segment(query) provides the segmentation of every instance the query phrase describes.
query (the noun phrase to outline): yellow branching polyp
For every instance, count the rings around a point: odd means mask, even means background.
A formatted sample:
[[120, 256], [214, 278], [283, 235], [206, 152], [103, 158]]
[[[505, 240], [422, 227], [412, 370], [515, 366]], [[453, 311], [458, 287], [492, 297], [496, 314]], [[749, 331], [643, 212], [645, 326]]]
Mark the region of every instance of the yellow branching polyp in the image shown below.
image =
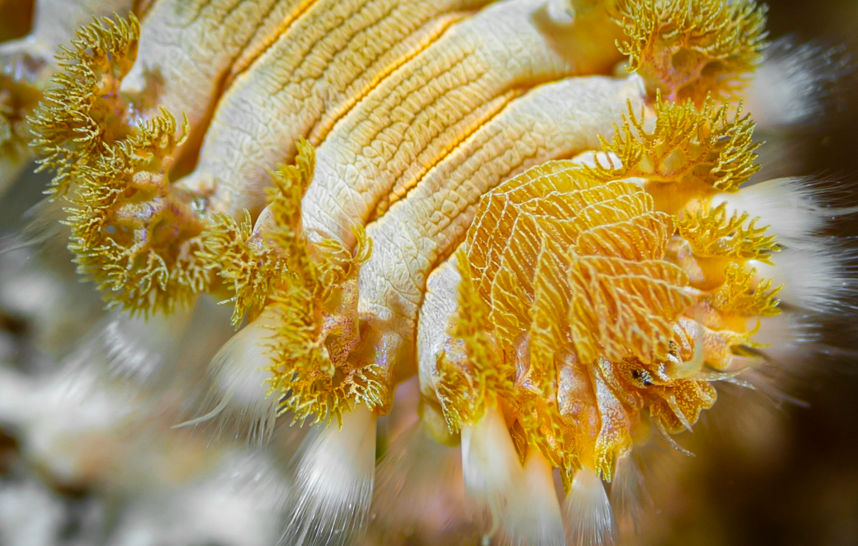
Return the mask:
[[715, 0], [619, 0], [617, 4], [617, 21], [623, 28], [626, 38], [618, 41], [617, 45], [621, 52], [629, 56], [629, 68], [641, 74], [651, 91], [662, 90], [673, 101], [690, 99], [700, 106], [709, 92], [719, 97], [734, 96], [741, 88], [743, 81], [760, 61], [765, 43], [765, 8], [750, 0], [738, 0], [730, 2]]
[[606, 177], [641, 177], [655, 183], [681, 183], [681, 187], [672, 187], [666, 191], [699, 193], [712, 189], [723, 191], [735, 191], [760, 168], [755, 164], [757, 144], [752, 139], [754, 124], [749, 115], [741, 116], [739, 109], [730, 120], [728, 105], [716, 106], [711, 98], [707, 98], [699, 110], [689, 101], [674, 103], [660, 97], [656, 100], [654, 126], [648, 129], [643, 118], [630, 110], [623, 125], [609, 143], [604, 143], [605, 150], [617, 156], [622, 164], [617, 171], [609, 164], [601, 169]]
[[438, 388], [445, 415], [449, 426], [454, 432], [458, 432], [462, 423], [475, 422], [484, 415], [488, 405], [495, 403], [495, 398], [512, 394], [515, 371], [499, 349], [492, 331], [485, 326], [490, 323], [489, 310], [480, 296], [470, 273], [470, 266], [466, 256], [461, 253], [457, 255], [458, 265], [464, 273], [459, 292], [459, 318], [450, 332], [461, 341], [458, 354], [447, 352], [438, 355], [439, 370], [441, 375]]
[[30, 123], [36, 136], [32, 144], [42, 157], [42, 167], [55, 170], [52, 192], [62, 195], [83, 171], [114, 142], [122, 138], [129, 132], [123, 120], [126, 114], [125, 109], [118, 96], [119, 83], [134, 63], [140, 28], [135, 17], [126, 20], [98, 20], [80, 29], [70, 48], [63, 48], [59, 54], [59, 63], [62, 70], [54, 78], [53, 85], [48, 88], [40, 105], [33, 115]]
[[80, 272], [95, 281], [103, 292], [110, 295], [111, 303], [147, 313], [151, 310], [171, 310], [176, 303], [186, 303], [209, 285], [208, 275], [196, 255], [203, 247], [200, 235], [203, 226], [186, 204], [171, 193], [160, 166], [160, 159], [173, 145], [174, 123], [167, 117], [148, 123], [129, 136], [110, 145], [94, 163], [77, 166], [76, 184], [65, 196], [68, 202], [66, 223], [71, 227], [69, 248], [75, 253]]
[[67, 222], [71, 229], [69, 247], [75, 253], [79, 271], [96, 282], [110, 304], [125, 307], [133, 312], [172, 311], [176, 304], [186, 304], [210, 284], [209, 274], [196, 255], [204, 246], [199, 237], [204, 227], [184, 198], [171, 189], [165, 167], [180, 139], [174, 117], [166, 111], [146, 122], [134, 123], [129, 119], [128, 103], [119, 96], [119, 84], [134, 62], [140, 29], [134, 17], [128, 20], [98, 20], [80, 30], [71, 47], [60, 54], [62, 71], [56, 76], [30, 121], [35, 137], [33, 145], [42, 156], [42, 167], [56, 170], [50, 193], [53, 197], [67, 199]]
[[768, 233], [766, 227], [757, 227], [757, 219], [750, 219], [747, 212], [728, 214], [723, 203], [715, 207], [705, 207], [681, 216], [677, 227], [682, 238], [688, 241], [695, 255], [703, 257], [717, 256], [753, 259], [769, 262], [771, 253], [778, 251], [779, 247], [774, 236]]
[[274, 177], [274, 185], [269, 191], [269, 229], [262, 234], [263, 244], [281, 253], [280, 272], [270, 263], [263, 267], [269, 278], [281, 275], [281, 280], [269, 294], [270, 308], [274, 316], [270, 345], [272, 365], [269, 391], [282, 398], [280, 412], [290, 412], [294, 420], [302, 422], [309, 418], [313, 423], [338, 418], [355, 403], [363, 403], [372, 408], [383, 405], [387, 396], [383, 375], [373, 363], [355, 362], [348, 358], [358, 340], [356, 275], [358, 266], [368, 257], [372, 247], [361, 231], [357, 233], [358, 245], [354, 255], [333, 240], [311, 244], [301, 231], [300, 203], [314, 172], [314, 149], [305, 141], [300, 141], [296, 165], [283, 167]]
[[754, 276], [755, 270], [745, 268], [734, 263], [730, 263], [725, 272], [725, 283], [711, 294], [711, 302], [714, 308], [726, 315], [736, 315], [750, 317], [760, 317], [773, 316], [780, 313], [778, 307], [779, 301], [776, 297], [781, 287], [773, 287], [771, 279], [755, 281]]
[[248, 210], [239, 221], [223, 213], [215, 214], [207, 235], [209, 245], [200, 255], [209, 266], [216, 271], [234, 295], [233, 325], [238, 326], [246, 314], [255, 317], [262, 309], [274, 291], [291, 282], [290, 273], [313, 284], [313, 297], [323, 282], [331, 279], [317, 279], [322, 274], [334, 275], [334, 268], [317, 269], [308, 257], [307, 245], [301, 233], [300, 202], [312, 178], [315, 165], [314, 149], [304, 140], [298, 143], [299, 154], [295, 165], [281, 167], [273, 176], [274, 186], [268, 190], [269, 211], [266, 227], [255, 230]]

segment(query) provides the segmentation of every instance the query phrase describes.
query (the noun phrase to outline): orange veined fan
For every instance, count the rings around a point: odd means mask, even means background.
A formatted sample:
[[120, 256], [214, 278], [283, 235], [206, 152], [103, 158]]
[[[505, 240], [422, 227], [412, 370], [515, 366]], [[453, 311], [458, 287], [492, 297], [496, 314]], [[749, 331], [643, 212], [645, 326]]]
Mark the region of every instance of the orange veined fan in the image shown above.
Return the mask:
[[[45, 481], [67, 491], [97, 487], [111, 516], [92, 516], [101, 542], [265, 544], [606, 544], [644, 540], [652, 497], [687, 466], [686, 434], [712, 412], [756, 415], [747, 399], [762, 390], [781, 400], [768, 375], [817, 357], [816, 325], [849, 318], [854, 287], [850, 238], [832, 236], [831, 224], [854, 213], [847, 194], [829, 182], [793, 176], [759, 134], [781, 140], [819, 114], [822, 105], [810, 90], [831, 87], [846, 65], [830, 50], [768, 42], [765, 5], [746, 0], [153, 0], [0, 2], [7, 41], [0, 44], [0, 192], [32, 162], [51, 179], [21, 249], [8, 242], [2, 261], [52, 248], [51, 277], [17, 276], [8, 284], [20, 302], [35, 290], [53, 310], [43, 313], [39, 345], [61, 362], [32, 371], [0, 367], [0, 432], [20, 430], [20, 452]], [[105, 311], [61, 274], [68, 263], [97, 288]]]

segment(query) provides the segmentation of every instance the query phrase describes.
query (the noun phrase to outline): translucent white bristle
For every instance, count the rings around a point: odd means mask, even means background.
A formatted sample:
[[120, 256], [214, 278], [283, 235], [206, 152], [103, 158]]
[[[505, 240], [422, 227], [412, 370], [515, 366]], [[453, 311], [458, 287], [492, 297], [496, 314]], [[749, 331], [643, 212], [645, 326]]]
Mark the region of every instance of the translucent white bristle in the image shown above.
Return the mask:
[[778, 237], [779, 241], [787, 244], [792, 240], [803, 240], [820, 230], [831, 216], [830, 212], [820, 207], [814, 197], [814, 191], [806, 179], [798, 178], [776, 178], [745, 187], [736, 192], [716, 195], [712, 200], [712, 206], [717, 206], [724, 202], [729, 214], [746, 212], [752, 217], [759, 217], [758, 227], [768, 226], [770, 231]]
[[574, 546], [600, 546], [614, 543], [615, 527], [612, 509], [602, 481], [594, 470], [584, 467], [576, 473], [569, 491], [564, 502], [563, 510], [564, 522], [566, 529], [567, 545]]
[[334, 420], [306, 439], [298, 463], [288, 525], [280, 541], [282, 545], [296, 546], [304, 544], [350, 544], [366, 523], [371, 501], [374, 479], [376, 444], [376, 416], [362, 405], [342, 415], [342, 427]]
[[0, 255], [17, 250], [25, 248], [48, 246], [52, 243], [59, 243], [64, 245], [66, 236], [61, 221], [64, 217], [63, 204], [61, 200], [42, 199], [22, 214], [21, 219], [27, 223], [19, 233], [0, 237]]
[[154, 490], [149, 495], [137, 495], [131, 498], [133, 508], [124, 510], [109, 541], [112, 546], [131, 546], [143, 544], [227, 544], [247, 546], [269, 546], [276, 542], [280, 532], [278, 519], [288, 487], [274, 459], [263, 451], [229, 450], [217, 456], [215, 466], [201, 476], [191, 480], [184, 476], [184, 480], [172, 487]]
[[610, 493], [610, 501], [614, 511], [619, 529], [627, 533], [637, 531], [640, 525], [646, 500], [646, 495], [643, 485], [643, 477], [640, 469], [629, 452], [618, 458]]
[[522, 480], [515, 491], [509, 493], [509, 503], [501, 524], [501, 536], [505, 544], [525, 546], [526, 545], [537, 545], [542, 546], [555, 545], [562, 546], [565, 542], [565, 537], [560, 509], [550, 464], [538, 451], [531, 449], [528, 453], [521, 476]]
[[512, 495], [518, 494], [518, 487], [523, 481], [523, 471], [502, 414], [496, 407], [490, 407], [482, 418], [475, 424], [462, 427], [461, 434], [462, 467], [466, 493], [478, 511], [477, 516], [488, 529], [487, 536], [493, 536], [500, 527]]
[[810, 311], [822, 313], [841, 312], [851, 308], [853, 304], [847, 300], [855, 290], [846, 263], [850, 258], [835, 253], [840, 249], [834, 248], [826, 248], [825, 239], [820, 239], [818, 248], [786, 249], [772, 255], [772, 265], [750, 260], [748, 265], [755, 268], [759, 277], [772, 279], [775, 285], [784, 286], [777, 296], [786, 304]]
[[142, 317], [132, 317], [120, 311], [113, 311], [93, 329], [93, 335], [81, 345], [80, 350], [71, 358], [81, 365], [97, 364], [104, 367], [109, 376], [128, 380], [143, 385], [151, 385], [163, 377], [164, 368], [174, 359], [191, 317], [191, 309], [178, 311], [168, 316], [148, 320]]
[[820, 359], [824, 354], [839, 350], [821, 343], [821, 334], [824, 328], [815, 314], [787, 311], [779, 315], [760, 319], [759, 327], [752, 340], [762, 346], [754, 350], [757, 356], [734, 356], [730, 371], [741, 372], [728, 378], [728, 382], [746, 388], [751, 388], [765, 395], [768, 400], [776, 404], [787, 403], [795, 405], [805, 405], [802, 400], [790, 395], [791, 392], [809, 377], [818, 372]]
[[832, 85], [844, 72], [847, 65], [845, 56], [839, 50], [815, 46], [811, 44], [795, 45], [788, 40], [782, 38], [768, 48], [764, 62], [758, 67], [747, 91], [746, 104], [758, 126], [764, 129], [776, 127], [783, 127], [813, 122], [823, 113], [825, 101]]
[[761, 351], [769, 360], [780, 365], [792, 367], [796, 363], [803, 363], [804, 359], [811, 354], [818, 337], [813, 331], [807, 317], [794, 313], [783, 313], [777, 316], [761, 318], [760, 325], [753, 338], [754, 342], [764, 345]]
[[[118, 387], [109, 388], [104, 385], [97, 370], [89, 367], [67, 367], [39, 377], [28, 377], [5, 369], [0, 376], [0, 426], [10, 425], [21, 430], [22, 451], [30, 462], [58, 483], [75, 484], [85, 480], [98, 479], [115, 470], [110, 464], [102, 465], [129, 443], [117, 433], [118, 430], [128, 430], [150, 417], [152, 405], [142, 401], [135, 391]], [[98, 439], [99, 449], [95, 450], [92, 443], [93, 438]]]
[[235, 334], [218, 352], [209, 365], [211, 384], [206, 407], [215, 406], [205, 414], [178, 426], [197, 425], [216, 418], [220, 429], [227, 426], [235, 427], [235, 436], [245, 436], [253, 441], [264, 441], [269, 437], [277, 418], [278, 398], [269, 395], [266, 381], [270, 375], [270, 359], [267, 346], [271, 333], [267, 326], [274, 317], [271, 313], [263, 312], [259, 317]]

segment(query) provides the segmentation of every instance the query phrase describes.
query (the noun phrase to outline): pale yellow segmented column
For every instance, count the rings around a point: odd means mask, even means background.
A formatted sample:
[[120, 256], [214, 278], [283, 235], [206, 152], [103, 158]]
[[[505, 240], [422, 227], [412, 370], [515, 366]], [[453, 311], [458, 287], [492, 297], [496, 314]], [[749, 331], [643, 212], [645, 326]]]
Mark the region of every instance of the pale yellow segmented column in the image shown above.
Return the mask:
[[464, 245], [460, 244], [450, 257], [433, 270], [426, 278], [425, 289], [419, 311], [416, 341], [416, 359], [421, 393], [426, 400], [438, 402], [435, 385], [437, 355], [453, 350], [450, 343], [452, 338], [447, 332], [449, 321], [456, 314], [458, 298], [458, 289], [461, 277], [457, 267], [456, 252], [464, 251]]
[[481, 196], [505, 180], [537, 164], [560, 157], [569, 157], [599, 145], [598, 135], [608, 135], [630, 103], [636, 108], [643, 99], [643, 88], [639, 79], [635, 76], [626, 79], [599, 77], [573, 78], [538, 87], [515, 100], [436, 165], [403, 200], [397, 202], [377, 221], [369, 225], [367, 232], [375, 247], [368, 262], [362, 266], [359, 279], [359, 313], [364, 320], [377, 321], [376, 328], [396, 332], [410, 347], [427, 276], [464, 237]]
[[305, 229], [343, 242], [348, 246], [354, 242], [353, 229], [371, 219], [377, 206], [404, 194], [438, 162], [500, 111], [511, 100], [533, 86], [574, 74], [576, 66], [555, 48], [534, 21], [534, 15], [545, 7], [542, 0], [511, 0], [490, 6], [473, 17], [454, 26], [441, 39], [383, 82], [340, 121], [318, 149], [315, 177], [302, 202]]
[[343, 1], [339, 0], [321, 0], [309, 7], [249, 69], [235, 78], [213, 117], [195, 170], [182, 184], [201, 194], [211, 194], [211, 209], [235, 214], [246, 208], [257, 211], [265, 202], [264, 189], [270, 185], [270, 172], [293, 159], [297, 138], [308, 137], [313, 144], [319, 144], [336, 121], [389, 74], [437, 40], [450, 25], [489, 0], [423, 0], [412, 2], [397, 0]]
[[223, 81], [241, 54], [247, 50], [255, 51], [270, 39], [270, 35], [278, 30], [282, 22], [294, 19], [302, 10], [308, 0], [163, 0], [155, 3], [143, 19], [136, 62], [124, 79], [120, 90], [132, 103], [142, 118], [159, 115], [161, 107], [181, 121], [183, 115], [189, 120], [191, 136], [187, 143], [193, 145], [195, 133], [205, 130], [205, 123], [220, 93]]

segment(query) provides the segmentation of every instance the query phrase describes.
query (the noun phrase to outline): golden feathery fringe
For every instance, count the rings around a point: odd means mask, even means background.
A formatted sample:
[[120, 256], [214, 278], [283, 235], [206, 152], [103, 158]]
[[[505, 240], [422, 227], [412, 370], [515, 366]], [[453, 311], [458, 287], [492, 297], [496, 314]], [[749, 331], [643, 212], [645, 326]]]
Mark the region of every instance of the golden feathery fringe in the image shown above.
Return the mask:
[[654, 365], [668, 357], [673, 321], [693, 302], [683, 288], [688, 284], [687, 276], [676, 266], [666, 261], [654, 260], [639, 262], [603, 257], [580, 257], [571, 271], [573, 289], [572, 318], [570, 326], [577, 353], [583, 362], [590, 363], [602, 356], [614, 361], [632, 357], [647, 365]]
[[41, 102], [28, 120], [35, 137], [31, 143], [40, 155], [40, 170], [49, 168], [56, 171], [50, 191], [52, 195], [63, 195], [78, 177], [79, 170], [96, 161], [110, 144], [125, 137], [131, 131], [126, 119], [126, 107], [119, 96], [118, 90], [121, 82], [135, 61], [140, 29], [139, 23], [133, 14], [127, 19], [120, 18], [96, 20], [80, 29], [69, 48], [63, 47], [58, 55], [60, 69], [45, 92]]
[[176, 305], [184, 305], [209, 287], [211, 274], [197, 255], [205, 246], [202, 237], [204, 222], [192, 211], [187, 198], [172, 190], [166, 173], [171, 156], [188, 131], [186, 118], [179, 132], [174, 116], [166, 111], [144, 123], [132, 123], [128, 118], [128, 106], [118, 93], [121, 81], [134, 62], [140, 28], [133, 14], [129, 19], [99, 19], [79, 30], [70, 47], [60, 50], [60, 68], [28, 122], [34, 135], [33, 146], [42, 155], [40, 169], [52, 168], [55, 172], [49, 194], [68, 200], [66, 222], [70, 227], [69, 245], [81, 274], [95, 282], [109, 306], [120, 306], [134, 313], [171, 312]]
[[729, 314], [750, 317], [766, 317], [780, 315], [779, 301], [777, 295], [783, 287], [773, 287], [773, 282], [769, 278], [757, 282], [754, 278], [756, 272], [752, 269], [745, 268], [735, 263], [730, 263], [725, 270], [726, 279], [723, 285], [714, 291], [709, 298], [713, 307], [724, 314]]
[[698, 420], [701, 412], [712, 407], [716, 401], [717, 393], [715, 389], [709, 382], [690, 379], [675, 379], [668, 387], [654, 386], [647, 393], [649, 413], [656, 425], [669, 434], [677, 434], [684, 431], [691, 430], [692, 425]]
[[274, 249], [250, 243], [253, 232], [253, 222], [249, 211], [245, 211], [241, 219], [237, 219], [222, 213], [213, 215], [204, 235], [207, 244], [196, 253], [206, 269], [219, 276], [233, 295], [228, 301], [235, 303], [231, 320], [233, 326], [238, 327], [248, 314], [251, 318], [259, 313], [267, 301], [272, 288], [277, 282], [279, 268], [275, 266], [279, 261]]
[[[563, 160], [538, 166], [501, 185], [484, 198], [466, 239], [467, 251], [458, 256], [460, 274], [459, 307], [448, 328], [454, 344], [438, 358], [436, 387], [447, 424], [453, 432], [480, 418], [488, 404], [500, 403], [510, 418], [510, 432], [522, 458], [529, 446], [539, 450], [553, 466], [560, 467], [567, 487], [578, 467], [593, 466], [604, 479], [611, 480], [617, 459], [631, 448], [634, 429], [640, 425], [640, 411], [647, 407], [657, 426], [671, 432], [696, 422], [700, 411], [714, 404], [714, 391], [706, 381], [676, 376], [685, 364], [699, 369], [695, 356], [703, 345], [679, 324], [695, 301], [686, 273], [665, 258], [668, 241], [677, 233], [674, 216], [653, 210], [653, 200], [639, 185], [623, 180], [604, 181], [591, 169]], [[731, 344], [744, 336], [724, 337]], [[729, 353], [732, 347], [726, 344], [720, 351]]]
[[721, 0], [617, 0], [615, 21], [622, 27], [626, 39], [617, 41], [619, 51], [629, 57], [629, 69], [638, 72], [644, 79], [650, 92], [663, 91], [670, 100], [677, 101], [689, 99], [699, 106], [710, 93], [719, 99], [735, 96], [761, 60], [766, 41], [765, 22], [767, 8], [751, 0], [736, 0], [728, 2]]
[[[245, 317], [257, 315], [268, 302], [271, 295], [294, 277], [289, 265], [296, 265], [301, 272], [310, 267], [304, 261], [294, 262], [300, 256], [308, 256], [310, 252], [302, 233], [300, 202], [312, 178], [315, 167], [315, 150], [309, 142], [302, 138], [296, 144], [297, 154], [294, 165], [284, 165], [272, 175], [273, 187], [267, 188], [268, 204], [261, 227], [255, 230], [249, 210], [238, 220], [225, 214], [215, 214], [206, 232], [207, 247], [198, 255], [208, 264], [208, 268], [215, 271], [233, 294], [234, 310], [232, 317], [233, 325], [238, 326]], [[353, 257], [341, 246], [328, 241], [319, 244], [325, 264], [312, 270], [312, 275], [323, 275], [317, 281], [317, 290], [329, 287], [354, 274], [353, 269], [365, 260], [362, 255], [368, 252], [365, 234], [358, 237], [361, 256]], [[290, 255], [290, 250], [297, 250], [298, 254]]]
[[780, 250], [774, 235], [767, 234], [768, 227], [757, 227], [758, 218], [751, 219], [747, 212], [736, 212], [728, 216], [725, 202], [715, 207], [702, 207], [691, 213], [681, 215], [677, 223], [678, 233], [681, 237], [688, 241], [695, 255], [701, 257], [724, 257], [754, 259], [767, 263], [771, 262], [771, 254]]
[[95, 282], [109, 306], [121, 306], [132, 313], [171, 312], [176, 305], [185, 305], [210, 285], [210, 276], [196, 254], [205, 246], [201, 234], [204, 226], [184, 201], [172, 193], [161, 162], [176, 146], [175, 121], [167, 112], [137, 128], [131, 135], [107, 145], [94, 162], [78, 166], [72, 188], [66, 191], [67, 206], [65, 223], [71, 227], [69, 248], [74, 253], [79, 272]]
[[707, 98], [699, 110], [689, 101], [679, 104], [658, 97], [655, 106], [655, 123], [651, 131], [645, 127], [643, 115], [637, 116], [630, 105], [623, 125], [617, 129], [612, 141], [602, 141], [604, 151], [616, 154], [622, 166], [611, 164], [598, 166], [595, 171], [604, 179], [631, 177], [641, 177], [653, 182], [680, 183], [698, 191], [713, 188], [720, 191], [734, 192], [758, 170], [756, 149], [760, 146], [752, 140], [754, 125], [749, 114], [741, 115], [741, 107], [737, 108], [731, 119], [726, 105], [717, 108], [711, 98]]
[[[298, 156], [295, 164], [281, 168], [274, 176], [274, 185], [269, 191], [269, 209], [272, 216], [271, 228], [262, 235], [262, 244], [278, 250], [267, 255], [259, 270], [252, 273], [253, 281], [270, 291], [267, 306], [274, 314], [269, 328], [272, 333], [268, 343], [272, 362], [268, 394], [279, 397], [281, 413], [290, 412], [295, 421], [316, 423], [340, 417], [355, 404], [362, 403], [371, 409], [385, 404], [388, 392], [384, 371], [377, 364], [354, 361], [348, 357], [358, 340], [357, 307], [357, 272], [371, 252], [371, 245], [362, 229], [356, 232], [358, 243], [354, 254], [335, 242], [310, 243], [302, 232], [300, 206], [302, 198], [313, 176], [315, 161], [315, 150], [306, 140], [298, 142]], [[247, 293], [252, 286], [238, 284], [236, 313], [244, 312], [239, 303], [259, 304], [261, 297]], [[237, 276], [239, 270], [228, 275]]]

